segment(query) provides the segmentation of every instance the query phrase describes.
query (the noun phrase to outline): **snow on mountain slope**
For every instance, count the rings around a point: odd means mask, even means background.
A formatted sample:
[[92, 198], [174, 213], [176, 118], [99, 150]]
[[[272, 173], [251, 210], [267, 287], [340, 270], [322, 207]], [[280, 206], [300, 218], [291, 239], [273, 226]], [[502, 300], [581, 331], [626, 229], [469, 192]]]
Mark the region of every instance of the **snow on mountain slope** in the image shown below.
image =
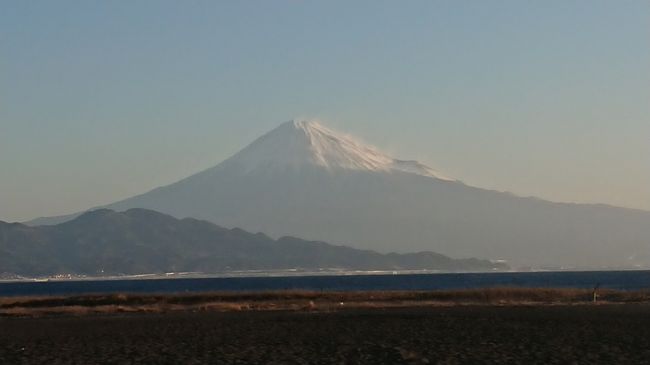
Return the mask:
[[373, 146], [362, 143], [354, 138], [332, 130], [316, 121], [289, 121], [259, 138], [234, 156], [223, 163], [229, 166], [237, 166], [246, 171], [252, 171], [260, 167], [287, 168], [298, 168], [308, 166], [317, 166], [332, 171], [339, 169], [388, 172], [393, 171], [398, 171], [422, 175], [444, 180], [451, 180], [433, 169], [416, 161], [397, 160], [385, 154]]

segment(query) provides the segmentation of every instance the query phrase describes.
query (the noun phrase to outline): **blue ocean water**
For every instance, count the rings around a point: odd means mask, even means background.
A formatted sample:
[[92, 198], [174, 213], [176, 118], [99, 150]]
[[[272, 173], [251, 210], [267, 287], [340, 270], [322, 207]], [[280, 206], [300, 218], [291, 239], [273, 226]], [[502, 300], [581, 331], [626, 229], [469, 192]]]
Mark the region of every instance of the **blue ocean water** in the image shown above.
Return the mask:
[[359, 290], [439, 290], [496, 287], [519, 287], [592, 288], [596, 285], [605, 288], [624, 290], [650, 289], [650, 271], [586, 271], [572, 272], [563, 271], [557, 272], [481, 273], [460, 273], [373, 275], [357, 275], [258, 277], [198, 278], [90, 280], [73, 280], [38, 282], [0, 282], [0, 296], [29, 296], [101, 293], [175, 293], [221, 291], [249, 291], [282, 290], [352, 291]]

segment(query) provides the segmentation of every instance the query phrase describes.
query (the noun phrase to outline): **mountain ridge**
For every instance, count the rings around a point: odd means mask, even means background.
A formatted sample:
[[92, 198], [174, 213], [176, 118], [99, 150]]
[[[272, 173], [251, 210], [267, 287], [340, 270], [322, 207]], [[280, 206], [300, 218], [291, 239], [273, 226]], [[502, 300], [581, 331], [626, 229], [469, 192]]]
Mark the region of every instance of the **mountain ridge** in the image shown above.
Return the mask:
[[190, 218], [178, 219], [168, 215], [146, 209], [134, 208], [124, 212], [102, 209], [87, 212], [70, 221], [53, 226], [30, 227], [16, 223], [0, 222], [0, 274], [35, 276], [72, 274], [93, 276], [177, 272], [195, 272], [212, 273], [235, 270], [324, 269], [364, 270], [401, 270], [490, 271], [496, 269], [506, 269], [507, 265], [476, 259], [454, 259], [432, 252], [423, 252], [404, 255], [394, 253], [382, 255], [376, 252], [334, 245], [318, 241], [308, 241], [289, 236], [274, 240], [262, 233], [251, 233], [238, 228], [227, 229], [206, 221]]

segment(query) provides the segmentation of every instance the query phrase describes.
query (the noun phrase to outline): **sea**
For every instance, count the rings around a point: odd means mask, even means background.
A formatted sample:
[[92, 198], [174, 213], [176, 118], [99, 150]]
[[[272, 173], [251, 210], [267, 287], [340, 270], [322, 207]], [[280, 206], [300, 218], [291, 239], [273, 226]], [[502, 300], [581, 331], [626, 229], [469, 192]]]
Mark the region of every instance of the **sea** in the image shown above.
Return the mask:
[[258, 273], [254, 276], [214, 277], [140, 277], [101, 279], [78, 279], [35, 281], [31, 280], [9, 281], [0, 282], [0, 297], [13, 296], [40, 296], [124, 293], [150, 294], [193, 293], [223, 291], [264, 291], [287, 290], [338, 291], [363, 291], [426, 290], [446, 290], [497, 287], [564, 288], [592, 288], [596, 287], [630, 291], [637, 290], [650, 289], [650, 271], [629, 271], [564, 271], [518, 272], [462, 273], [350, 273], [307, 275], [266, 275]]

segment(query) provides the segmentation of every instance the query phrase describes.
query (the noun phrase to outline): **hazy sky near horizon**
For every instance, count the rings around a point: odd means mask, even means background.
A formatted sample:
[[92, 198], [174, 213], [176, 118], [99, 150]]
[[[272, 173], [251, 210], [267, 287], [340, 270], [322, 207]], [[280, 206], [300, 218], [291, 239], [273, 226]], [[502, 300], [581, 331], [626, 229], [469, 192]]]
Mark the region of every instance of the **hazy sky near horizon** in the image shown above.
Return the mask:
[[317, 118], [332, 127], [359, 137], [399, 158], [417, 159], [471, 185], [558, 201], [595, 202], [650, 210], [650, 0], [499, 1], [17, 1], [0, 0], [0, 220], [15, 221], [74, 212], [141, 193], [215, 165], [278, 124], [294, 118]]

